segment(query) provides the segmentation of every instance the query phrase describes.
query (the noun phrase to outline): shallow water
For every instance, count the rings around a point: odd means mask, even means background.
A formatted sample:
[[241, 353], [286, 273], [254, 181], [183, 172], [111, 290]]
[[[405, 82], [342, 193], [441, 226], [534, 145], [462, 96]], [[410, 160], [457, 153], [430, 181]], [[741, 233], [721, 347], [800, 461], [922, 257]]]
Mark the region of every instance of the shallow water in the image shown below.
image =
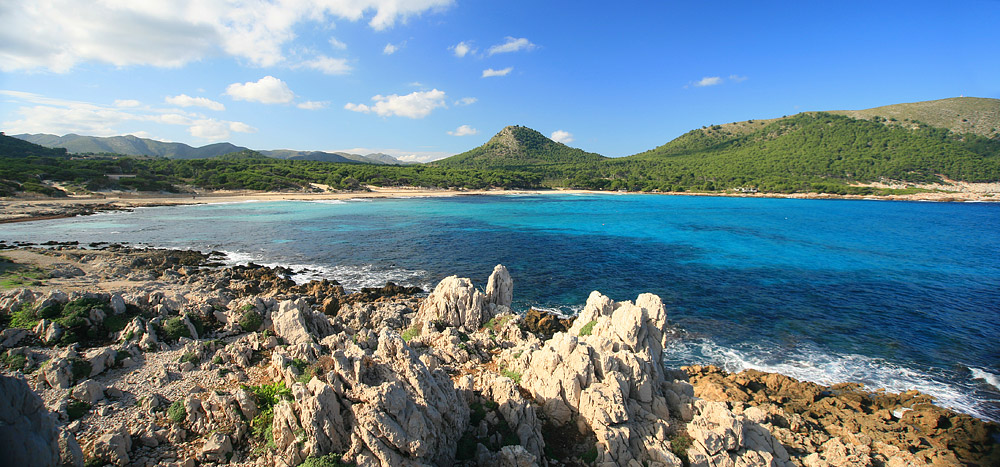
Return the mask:
[[896, 391], [917, 389], [936, 396], [942, 404], [989, 419], [1000, 420], [1000, 345], [1000, 204], [809, 200], [621, 195], [543, 195], [306, 202], [265, 202], [150, 208], [78, 218], [0, 225], [0, 239], [11, 241], [111, 241], [164, 247], [227, 251], [233, 261], [290, 265], [301, 271], [298, 280], [329, 276], [352, 288], [381, 285], [388, 280], [429, 288], [446, 275], [467, 276], [482, 286], [495, 263], [505, 263], [515, 280], [515, 308], [540, 307], [570, 313], [580, 309], [592, 289], [618, 300], [634, 299], [640, 292], [653, 292], [664, 298], [671, 320], [690, 334], [672, 344], [668, 364], [713, 363], [732, 369], [759, 368], [823, 383], [858, 381]]

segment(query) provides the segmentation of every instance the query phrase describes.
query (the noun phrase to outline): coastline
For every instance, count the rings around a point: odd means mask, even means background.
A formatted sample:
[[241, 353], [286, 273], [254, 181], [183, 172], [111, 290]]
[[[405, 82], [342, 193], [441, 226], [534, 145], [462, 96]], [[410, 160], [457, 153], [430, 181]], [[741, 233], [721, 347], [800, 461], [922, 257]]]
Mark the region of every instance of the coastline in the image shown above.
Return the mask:
[[[49, 249], [16, 248], [3, 251], [17, 262], [59, 272], [37, 284], [0, 292], [0, 314], [23, 313], [25, 303], [67, 303], [86, 297], [109, 301], [108, 315], [125, 315], [130, 323], [108, 341], [67, 345], [57, 341], [51, 322], [23, 332], [12, 327], [3, 332], [4, 350], [24, 358], [25, 369], [0, 372], [26, 382], [58, 419], [58, 430], [81, 445], [88, 458], [99, 457], [120, 465], [135, 460], [214, 459], [216, 433], [226, 433], [231, 465], [284, 465], [311, 455], [345, 451], [332, 445], [288, 451], [297, 437], [289, 420], [300, 421], [303, 428], [329, 425], [345, 407], [362, 433], [387, 429], [378, 418], [398, 416], [383, 389], [417, 407], [406, 416], [421, 418], [424, 405], [447, 403], [456, 418], [427, 431], [407, 432], [425, 421], [402, 425], [400, 436], [419, 436], [437, 448], [413, 453], [404, 446], [390, 446], [384, 454], [423, 455], [427, 462], [457, 450], [481, 465], [506, 455], [476, 428], [461, 421], [461, 407], [469, 403], [470, 418], [486, 423], [487, 432], [509, 430], [522, 435], [512, 441], [521, 457], [561, 455], [568, 466], [588, 463], [586, 448], [596, 446], [598, 458], [613, 462], [686, 456], [693, 465], [701, 457], [750, 460], [771, 457], [780, 465], [840, 465], [858, 455], [882, 465], [990, 463], [1000, 458], [1000, 447], [989, 440], [1000, 432], [1000, 426], [933, 405], [930, 398], [914, 391], [898, 394], [866, 390], [855, 384], [820, 386], [778, 374], [747, 371], [732, 375], [712, 367], [654, 368], [660, 351], [668, 340], [667, 311], [655, 296], [643, 294], [634, 302], [615, 302], [595, 292], [581, 314], [568, 320], [544, 313], [510, 314], [507, 307], [515, 285], [504, 267], [498, 265], [474, 314], [453, 316], [444, 311], [481, 293], [466, 279], [445, 278], [428, 296], [390, 285], [346, 295], [334, 281], [299, 284], [287, 280], [288, 269], [253, 266], [221, 267], [210, 254], [176, 250], [143, 250], [112, 246], [90, 250], [64, 243]], [[227, 405], [246, 397], [241, 388], [280, 383], [296, 394], [280, 423], [275, 409], [274, 450], [227, 413]], [[643, 438], [642, 448], [622, 444], [607, 414], [627, 414], [628, 426]], [[551, 388], [581, 383], [589, 386], [565, 408], [547, 403]], [[322, 362], [331, 350], [335, 357], [380, 369], [351, 381], [350, 366]], [[189, 326], [191, 338], [168, 339], [162, 332], [174, 318], [201, 324]], [[453, 442], [462, 431], [494, 452], [471, 454]], [[59, 372], [65, 362], [90, 361], [89, 379]], [[386, 448], [356, 437], [353, 461], [365, 466], [365, 449]], [[595, 361], [620, 361], [618, 369], [605, 369], [609, 383], [597, 382]], [[654, 381], [651, 412], [644, 412], [642, 380]], [[544, 428], [560, 420], [566, 409], [575, 416], [564, 433]], [[74, 421], [66, 403], [87, 400], [87, 412]], [[187, 408], [177, 422], [163, 410], [172, 401]], [[106, 432], [136, 439], [130, 448], [121, 448]], [[242, 325], [249, 309], [263, 317], [256, 327]], [[621, 317], [638, 310], [647, 318], [634, 323]], [[714, 448], [711, 440], [735, 437], [733, 443]], [[623, 385], [638, 388], [616, 395], [607, 393]], [[340, 386], [335, 377], [348, 378], [349, 386]], [[377, 393], [351, 392], [350, 385]], [[577, 426], [590, 427], [575, 435]]]
[[657, 192], [653, 193], [633, 192], [616, 192], [572, 189], [524, 190], [454, 190], [411, 188], [406, 187], [384, 188], [370, 186], [369, 191], [308, 193], [302, 192], [212, 191], [184, 194], [140, 193], [113, 193], [100, 196], [85, 196], [62, 198], [0, 198], [0, 224], [72, 217], [105, 211], [126, 210], [143, 207], [208, 204], [266, 201], [300, 201], [405, 198], [432, 198], [437, 197], [570, 194], [616, 195], [627, 194], [756, 198], [909, 201], [956, 202], [1000, 202], [1000, 194], [994, 191], [977, 191], [964, 186], [962, 191], [939, 191], [894, 195], [840, 195], [817, 193], [733, 193]]

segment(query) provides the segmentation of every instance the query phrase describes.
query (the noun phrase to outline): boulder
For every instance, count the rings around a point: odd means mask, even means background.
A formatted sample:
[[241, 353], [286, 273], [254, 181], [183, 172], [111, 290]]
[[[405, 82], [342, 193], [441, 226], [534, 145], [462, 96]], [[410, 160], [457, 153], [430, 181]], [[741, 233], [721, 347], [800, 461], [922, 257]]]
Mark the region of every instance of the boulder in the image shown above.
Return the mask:
[[497, 264], [488, 279], [487, 286], [485, 292], [485, 304], [497, 307], [510, 307], [512, 302], [513, 292], [513, 281], [506, 267], [500, 264]]
[[19, 343], [29, 335], [29, 331], [25, 329], [15, 328], [8, 328], [0, 332], [0, 349], [17, 347]]
[[85, 462], [85, 458], [81, 448], [74, 434], [70, 431], [65, 429], [60, 431], [58, 440], [60, 461], [60, 465], [64, 466], [79, 467], [83, 467]]
[[65, 389], [70, 387], [73, 379], [73, 375], [70, 360], [66, 358], [54, 358], [42, 367], [42, 375], [44, 379], [52, 388]]
[[92, 405], [105, 398], [104, 392], [104, 388], [102, 384], [93, 380], [87, 380], [74, 387], [71, 393], [72, 397], [78, 400], [86, 402]]
[[232, 457], [233, 451], [233, 446], [229, 436], [227, 434], [218, 432], [210, 435], [201, 449], [198, 456], [201, 461], [209, 462], [226, 463]]
[[445, 326], [459, 328], [467, 332], [474, 332], [493, 316], [484, 306], [485, 298], [482, 292], [475, 289], [470, 279], [451, 276], [444, 279], [436, 286], [434, 290], [421, 304], [415, 322], [423, 326], [423, 334], [430, 334], [438, 323]]
[[130, 453], [132, 445], [131, 440], [131, 436], [126, 428], [123, 426], [117, 429], [99, 436], [93, 443], [91, 450], [93, 457], [100, 459], [108, 463], [118, 466], [128, 465], [130, 461]]
[[332, 327], [326, 315], [313, 311], [306, 299], [301, 298], [295, 301], [287, 300], [279, 302], [278, 307], [271, 315], [274, 332], [288, 344], [315, 343], [317, 339], [321, 339], [332, 332]]
[[7, 465], [28, 465], [51, 466], [58, 465], [60, 458], [59, 433], [55, 426], [55, 421], [44, 405], [42, 401], [22, 379], [0, 375], [0, 419], [0, 451], [3, 457], [3, 463]]

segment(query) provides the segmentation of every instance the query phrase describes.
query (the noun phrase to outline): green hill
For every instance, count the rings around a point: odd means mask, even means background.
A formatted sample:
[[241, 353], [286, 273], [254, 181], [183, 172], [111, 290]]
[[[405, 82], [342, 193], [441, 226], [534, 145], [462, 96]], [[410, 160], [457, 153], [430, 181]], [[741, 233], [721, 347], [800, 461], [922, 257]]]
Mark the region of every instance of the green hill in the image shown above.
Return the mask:
[[1000, 180], [1000, 138], [989, 138], [969, 133], [964, 134], [920, 124], [913, 127], [885, 123], [879, 116], [866, 120], [821, 112], [810, 112], [774, 120], [715, 126], [694, 130], [658, 148], [611, 162], [625, 177], [669, 182], [673, 186], [720, 189], [749, 184], [773, 191], [837, 191], [848, 184], [888, 179], [914, 183], [939, 181], [938, 175], [967, 182], [995, 182]]
[[208, 158], [248, 149], [228, 143], [216, 143], [196, 148], [183, 143], [165, 142], [144, 138], [140, 138], [132, 135], [108, 137], [99, 137], [70, 134], [62, 136], [47, 134], [20, 134], [13, 137], [48, 147], [65, 147], [69, 153], [77, 154], [94, 153], [108, 153], [137, 156], [157, 156], [175, 159], [191, 159]]
[[832, 111], [828, 113], [848, 116], [853, 118], [870, 120], [878, 116], [883, 123], [899, 125], [905, 127], [916, 128], [922, 123], [932, 127], [944, 128], [956, 133], [970, 133], [993, 138], [1000, 137], [1000, 99], [965, 97], [960, 97], [921, 102], [897, 104], [856, 111]]
[[18, 138], [7, 136], [2, 132], [0, 132], [0, 156], [5, 157], [19, 158], [32, 156], [49, 157], [67, 157], [67, 150], [64, 148], [51, 148], [29, 142]]
[[525, 169], [540, 166], [563, 164], [590, 163], [606, 160], [603, 156], [567, 146], [552, 140], [532, 129], [521, 126], [507, 126], [483, 145], [472, 150], [431, 163], [436, 166], [484, 169]]

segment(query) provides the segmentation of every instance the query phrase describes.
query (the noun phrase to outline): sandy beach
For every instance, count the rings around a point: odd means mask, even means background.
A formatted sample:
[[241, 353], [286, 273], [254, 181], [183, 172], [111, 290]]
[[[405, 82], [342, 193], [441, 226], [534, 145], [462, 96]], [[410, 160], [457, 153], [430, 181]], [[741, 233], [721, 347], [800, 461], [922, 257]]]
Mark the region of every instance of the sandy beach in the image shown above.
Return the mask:
[[979, 202], [1000, 201], [1000, 184], [963, 184], [959, 186], [947, 186], [937, 185], [928, 188], [940, 191], [910, 194], [882, 196], [866, 195], [840, 195], [816, 193], [796, 193], [790, 194], [768, 193], [713, 193], [667, 192], [653, 193], [596, 191], [567, 189], [539, 190], [453, 190], [401, 187], [386, 188], [370, 186], [368, 191], [344, 192], [269, 192], [247, 191], [200, 191], [196, 193], [176, 194], [152, 193], [109, 193], [98, 196], [73, 196], [65, 198], [0, 198], [0, 223], [18, 222], [70, 217], [104, 211], [125, 210], [140, 207], [256, 201], [330, 200], [392, 198], [503, 195], [588, 194], [618, 195], [623, 194], [635, 194], [693, 196], [754, 197], [806, 199], [859, 199], [904, 201]]

